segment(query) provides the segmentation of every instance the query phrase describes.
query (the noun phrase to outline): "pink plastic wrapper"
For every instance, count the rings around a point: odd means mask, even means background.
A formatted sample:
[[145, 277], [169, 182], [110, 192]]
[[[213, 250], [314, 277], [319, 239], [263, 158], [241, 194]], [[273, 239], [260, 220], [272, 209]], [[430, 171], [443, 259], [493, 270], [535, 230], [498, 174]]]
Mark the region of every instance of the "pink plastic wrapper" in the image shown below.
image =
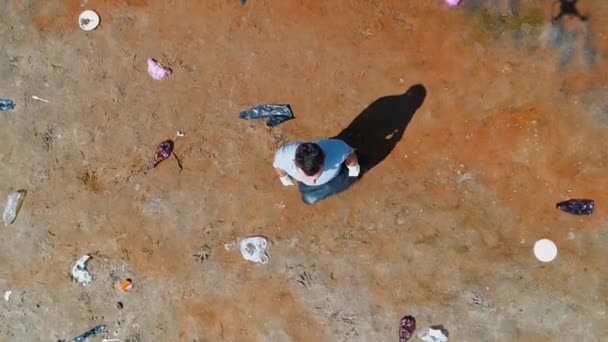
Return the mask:
[[463, 0], [444, 0], [447, 5], [452, 7], [454, 6], [458, 6], [462, 1]]
[[148, 65], [148, 72], [152, 78], [157, 79], [155, 80], [160, 80], [172, 74], [172, 70], [170, 68], [166, 67], [165, 67], [160, 64], [155, 60], [151, 58], [150, 57], [147, 61]]
[[157, 147], [152, 165], [152, 167], [155, 167], [160, 163], [169, 157], [170, 157], [173, 151], [174, 146], [174, 142], [171, 140], [167, 140], [162, 142], [157, 146]]
[[412, 337], [414, 332], [416, 328], [416, 321], [414, 317], [409, 315], [404, 317], [403, 317], [400, 322], [399, 331], [399, 342], [406, 342]]

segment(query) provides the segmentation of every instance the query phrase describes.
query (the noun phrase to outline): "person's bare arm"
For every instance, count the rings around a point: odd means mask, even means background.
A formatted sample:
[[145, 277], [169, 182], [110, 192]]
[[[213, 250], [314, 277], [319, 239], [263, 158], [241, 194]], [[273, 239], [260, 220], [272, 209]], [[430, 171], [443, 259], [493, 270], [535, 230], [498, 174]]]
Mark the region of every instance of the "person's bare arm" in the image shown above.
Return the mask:
[[283, 170], [279, 168], [275, 168], [275, 170], [277, 174], [279, 177], [283, 177], [287, 175], [287, 173]]
[[358, 165], [358, 159], [355, 153], [356, 152], [352, 152], [346, 159], [345, 162], [347, 166], [353, 167]]
[[290, 176], [283, 170], [279, 168], [275, 168], [275, 170], [280, 179], [281, 183], [285, 186], [293, 186], [294, 184]]
[[353, 152], [346, 158], [345, 163], [349, 171], [349, 177], [358, 177], [360, 173], [360, 166], [358, 162], [358, 159], [355, 153], [356, 152]]

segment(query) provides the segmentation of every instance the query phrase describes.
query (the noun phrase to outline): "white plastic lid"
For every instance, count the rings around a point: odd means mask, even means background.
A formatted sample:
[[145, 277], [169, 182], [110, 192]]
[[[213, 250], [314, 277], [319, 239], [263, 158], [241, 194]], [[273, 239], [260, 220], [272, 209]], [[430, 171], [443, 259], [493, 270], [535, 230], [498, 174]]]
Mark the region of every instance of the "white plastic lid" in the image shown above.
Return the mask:
[[534, 253], [537, 259], [542, 262], [549, 262], [553, 261], [556, 257], [558, 252], [557, 247], [554, 242], [548, 239], [542, 239], [535, 242], [534, 248]]
[[81, 29], [87, 31], [91, 31], [98, 27], [100, 22], [100, 18], [99, 16], [95, 11], [91, 10], [85, 10], [85, 11], [81, 13], [78, 19], [78, 22]]

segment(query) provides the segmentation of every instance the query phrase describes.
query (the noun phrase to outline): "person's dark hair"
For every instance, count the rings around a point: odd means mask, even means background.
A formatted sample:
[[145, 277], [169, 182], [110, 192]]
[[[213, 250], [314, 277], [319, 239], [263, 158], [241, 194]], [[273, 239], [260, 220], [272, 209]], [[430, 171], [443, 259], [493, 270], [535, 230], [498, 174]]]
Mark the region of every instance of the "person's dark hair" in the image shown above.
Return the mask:
[[311, 176], [317, 174], [323, 165], [324, 161], [324, 154], [320, 146], [314, 143], [301, 143], [297, 148], [295, 154], [295, 162], [296, 166], [302, 170], [306, 175]]

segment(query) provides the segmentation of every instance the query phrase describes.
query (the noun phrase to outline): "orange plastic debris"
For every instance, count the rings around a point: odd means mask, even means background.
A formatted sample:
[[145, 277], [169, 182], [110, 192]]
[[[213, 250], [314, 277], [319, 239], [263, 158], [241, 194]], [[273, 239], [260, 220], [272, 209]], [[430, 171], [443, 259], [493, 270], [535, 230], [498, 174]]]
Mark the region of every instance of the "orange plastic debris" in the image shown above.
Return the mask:
[[126, 279], [126, 280], [121, 283], [120, 288], [123, 291], [127, 291], [131, 289], [132, 287], [132, 280], [129, 278]]

